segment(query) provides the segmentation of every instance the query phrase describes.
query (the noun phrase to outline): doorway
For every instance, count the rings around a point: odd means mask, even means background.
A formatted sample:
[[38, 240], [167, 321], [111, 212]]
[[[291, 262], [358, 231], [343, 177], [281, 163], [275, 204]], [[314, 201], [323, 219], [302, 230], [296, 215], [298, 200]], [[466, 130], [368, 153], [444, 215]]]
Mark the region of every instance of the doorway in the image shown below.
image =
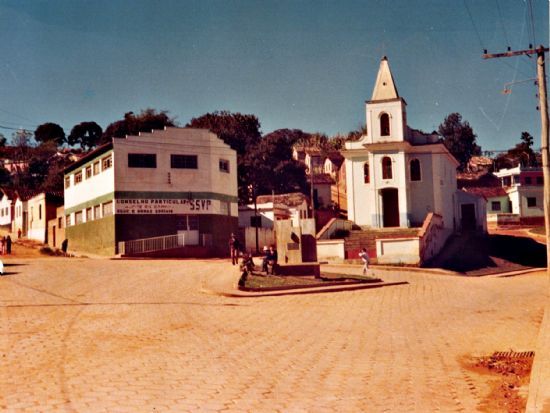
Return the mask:
[[462, 230], [476, 230], [476, 225], [475, 206], [474, 204], [462, 204], [461, 207], [462, 226]]
[[383, 227], [399, 227], [399, 213], [398, 196], [398, 192], [397, 188], [386, 188], [381, 190], [382, 203], [383, 219]]

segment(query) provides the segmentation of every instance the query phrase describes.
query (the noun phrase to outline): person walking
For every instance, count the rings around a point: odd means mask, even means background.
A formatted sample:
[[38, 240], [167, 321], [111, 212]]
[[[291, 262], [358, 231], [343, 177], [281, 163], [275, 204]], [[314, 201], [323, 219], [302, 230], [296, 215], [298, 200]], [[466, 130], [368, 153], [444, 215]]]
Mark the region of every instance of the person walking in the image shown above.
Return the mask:
[[230, 253], [232, 261], [232, 265], [234, 265], [238, 264], [238, 257], [240, 248], [240, 244], [238, 240], [235, 235], [232, 232], [229, 241]]
[[366, 248], [362, 248], [359, 254], [359, 256], [361, 259], [364, 265], [363, 264], [363, 269], [362, 271], [363, 275], [367, 275], [368, 271], [369, 258], [367, 253]]
[[10, 235], [7, 235], [6, 240], [6, 252], [9, 256], [11, 253], [12, 245], [12, 241]]

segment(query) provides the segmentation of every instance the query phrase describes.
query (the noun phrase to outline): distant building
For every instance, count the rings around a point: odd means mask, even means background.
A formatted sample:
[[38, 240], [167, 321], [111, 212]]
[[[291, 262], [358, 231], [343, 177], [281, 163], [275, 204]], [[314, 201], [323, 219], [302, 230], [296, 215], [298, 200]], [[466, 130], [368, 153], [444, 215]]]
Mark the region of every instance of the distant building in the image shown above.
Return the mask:
[[253, 204], [239, 206], [239, 227], [249, 227], [270, 228], [274, 228], [274, 221], [278, 219], [292, 219], [296, 224], [300, 219], [304, 219], [308, 217], [308, 197], [301, 193], [291, 193], [287, 194], [267, 195], [257, 196], [256, 208]]
[[215, 135], [207, 130], [169, 127], [164, 129], [113, 140], [90, 153], [65, 169], [65, 207], [66, 235], [71, 249], [106, 255], [116, 254], [119, 242], [180, 234], [184, 239], [182, 247], [204, 255], [226, 255], [230, 233], [238, 229], [237, 184], [237, 169], [236, 152]]
[[27, 235], [29, 221], [28, 216], [28, 200], [37, 194], [37, 192], [22, 190], [16, 190], [15, 195], [13, 227], [13, 232], [24, 237], [28, 236]]
[[[543, 203], [543, 175], [542, 168], [517, 166], [518, 167], [507, 169], [503, 169], [493, 174], [500, 179], [502, 187], [505, 191], [508, 197], [508, 212], [518, 215], [523, 223], [538, 223], [542, 222], [544, 216]], [[501, 208], [505, 209], [507, 205], [501, 205]]]
[[6, 188], [2, 188], [0, 191], [0, 227], [10, 232], [12, 231], [15, 208], [15, 204], [16, 192], [12, 189]]
[[27, 199], [28, 222], [27, 227], [27, 238], [35, 240], [42, 243], [48, 243], [48, 221], [56, 217], [56, 212], [57, 208], [63, 205], [63, 194], [60, 192], [41, 192]]
[[48, 245], [54, 248], [60, 249], [65, 238], [65, 219], [64, 208], [65, 207], [61, 206], [56, 209], [55, 217], [48, 221]]

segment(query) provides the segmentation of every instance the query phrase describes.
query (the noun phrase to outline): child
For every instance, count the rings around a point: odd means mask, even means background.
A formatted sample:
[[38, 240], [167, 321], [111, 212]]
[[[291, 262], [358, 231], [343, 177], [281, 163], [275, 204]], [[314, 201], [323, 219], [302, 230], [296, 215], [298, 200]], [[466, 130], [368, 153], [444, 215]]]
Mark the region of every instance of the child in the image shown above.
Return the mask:
[[359, 256], [363, 262], [364, 263], [363, 268], [363, 275], [367, 275], [368, 270], [369, 258], [367, 253], [366, 248], [362, 248], [359, 254]]

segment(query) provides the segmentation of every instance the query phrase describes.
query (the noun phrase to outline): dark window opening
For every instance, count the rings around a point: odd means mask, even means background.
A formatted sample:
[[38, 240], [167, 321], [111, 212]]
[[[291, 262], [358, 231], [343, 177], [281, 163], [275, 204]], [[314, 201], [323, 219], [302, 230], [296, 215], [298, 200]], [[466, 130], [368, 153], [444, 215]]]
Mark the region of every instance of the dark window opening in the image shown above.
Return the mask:
[[382, 159], [382, 178], [385, 179], [392, 179], [392, 162], [390, 157], [385, 157], [383, 158]]
[[370, 171], [368, 162], [365, 162], [364, 165], [364, 183], [368, 184], [369, 182], [370, 184]]
[[156, 154], [128, 154], [128, 168], [156, 168], [157, 166], [156, 158]]
[[178, 169], [198, 169], [198, 164], [197, 155], [179, 155], [171, 154], [171, 168]]
[[501, 209], [501, 202], [499, 201], [492, 201], [491, 205], [491, 209], [494, 211], [500, 211]]
[[250, 226], [253, 227], [261, 228], [262, 226], [261, 220], [261, 216], [251, 216], [250, 219]]
[[527, 197], [527, 207], [536, 207], [537, 205], [537, 201], [536, 197]]
[[388, 114], [384, 113], [383, 113], [380, 118], [380, 124], [381, 136], [389, 136], [390, 134], [390, 119]]
[[420, 181], [421, 179], [421, 174], [420, 161], [417, 159], [413, 159], [410, 163], [410, 173], [411, 181]]

